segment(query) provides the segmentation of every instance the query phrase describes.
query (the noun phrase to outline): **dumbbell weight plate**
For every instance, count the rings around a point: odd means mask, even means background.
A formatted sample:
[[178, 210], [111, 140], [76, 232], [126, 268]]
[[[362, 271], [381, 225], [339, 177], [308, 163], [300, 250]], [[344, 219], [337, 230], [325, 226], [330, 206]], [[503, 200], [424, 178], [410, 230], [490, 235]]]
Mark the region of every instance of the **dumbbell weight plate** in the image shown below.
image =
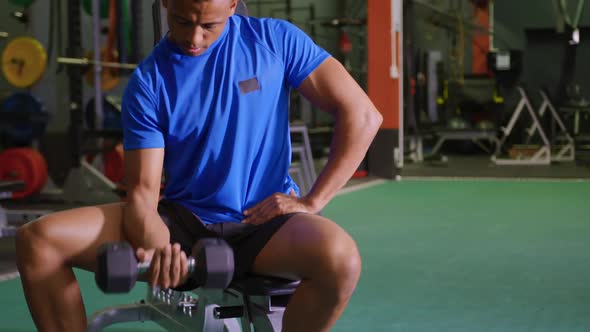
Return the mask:
[[95, 273], [95, 280], [99, 288], [106, 293], [128, 293], [134, 286], [138, 277], [137, 265], [138, 263], [133, 249], [128, 243], [109, 243], [101, 246], [98, 251], [97, 262], [97, 269]]
[[223, 239], [213, 238], [206, 238], [198, 241], [194, 247], [192, 255], [196, 261], [196, 268], [191, 277], [205, 288], [224, 289], [232, 282], [235, 267], [233, 250]]
[[[109, 243], [101, 246], [98, 251], [97, 262], [97, 269], [95, 273], [95, 280], [99, 288], [106, 293], [125, 293], [130, 291], [136, 283], [138, 275], [138, 263], [133, 249], [128, 243]], [[234, 265], [234, 259], [233, 250], [223, 239], [208, 238], [199, 240], [192, 250], [196, 265], [192, 272], [192, 278], [205, 288], [225, 289], [233, 279]]]

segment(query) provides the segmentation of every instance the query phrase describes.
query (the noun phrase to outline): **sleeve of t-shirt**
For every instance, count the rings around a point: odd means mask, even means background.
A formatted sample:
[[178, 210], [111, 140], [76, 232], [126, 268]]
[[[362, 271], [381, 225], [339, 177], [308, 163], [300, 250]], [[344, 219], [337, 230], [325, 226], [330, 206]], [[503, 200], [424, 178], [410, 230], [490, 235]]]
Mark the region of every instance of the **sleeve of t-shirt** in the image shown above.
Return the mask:
[[297, 89], [305, 79], [322, 63], [331, 55], [320, 47], [303, 31], [293, 24], [283, 20], [274, 20], [274, 39], [278, 46], [279, 53], [282, 58], [285, 65], [285, 74], [290, 85]]
[[123, 95], [122, 104], [122, 120], [124, 137], [123, 138], [123, 145], [125, 150], [129, 150], [149, 148], [162, 148], [165, 146], [164, 135], [161, 129], [158, 117], [158, 108], [154, 93], [141, 79], [139, 75], [135, 74], [131, 76]]

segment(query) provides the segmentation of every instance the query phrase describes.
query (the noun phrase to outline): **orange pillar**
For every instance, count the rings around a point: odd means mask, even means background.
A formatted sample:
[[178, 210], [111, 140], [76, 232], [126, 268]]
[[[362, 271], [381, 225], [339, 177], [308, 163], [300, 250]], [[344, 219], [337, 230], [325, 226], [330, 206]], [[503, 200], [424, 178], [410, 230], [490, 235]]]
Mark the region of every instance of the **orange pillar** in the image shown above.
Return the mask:
[[[487, 62], [487, 56], [490, 49], [490, 35], [484, 31], [474, 31], [472, 39], [472, 72], [475, 74], [489, 74]], [[489, 4], [481, 5], [474, 4], [474, 18], [477, 25], [489, 31], [490, 27]]]
[[[401, 5], [399, 5], [399, 13], [393, 11], [392, 7], [395, 3], [400, 4], [402, 0], [368, 0], [367, 22], [368, 40], [368, 94], [371, 99], [383, 116], [383, 123], [369, 151], [369, 172], [373, 175], [389, 178], [394, 177], [399, 174], [399, 158], [395, 157], [394, 153], [400, 144], [400, 122], [401, 102], [403, 98], [402, 88], [403, 82], [402, 57], [402, 38]], [[393, 13], [398, 14], [400, 30], [394, 33], [392, 18]], [[395, 57], [393, 56], [392, 43], [395, 43]]]

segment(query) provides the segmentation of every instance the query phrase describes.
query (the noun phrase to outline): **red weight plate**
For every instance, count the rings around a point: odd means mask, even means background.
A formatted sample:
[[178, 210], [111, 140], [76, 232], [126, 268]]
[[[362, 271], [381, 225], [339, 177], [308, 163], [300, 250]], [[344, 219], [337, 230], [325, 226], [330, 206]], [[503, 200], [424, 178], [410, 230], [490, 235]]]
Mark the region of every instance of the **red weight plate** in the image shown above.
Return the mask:
[[17, 191], [13, 192], [13, 198], [23, 198], [28, 196], [35, 192], [38, 174], [37, 174], [35, 158], [28, 152], [28, 149], [18, 148], [11, 148], [0, 153], [0, 180], [20, 180], [25, 182], [25, 189], [22, 191]]
[[38, 193], [42, 190], [46, 183], [48, 178], [48, 169], [46, 161], [42, 154], [36, 150], [32, 149], [28, 149], [28, 154], [33, 158], [35, 165], [35, 171], [37, 175], [34, 188], [34, 193]]
[[118, 144], [112, 151], [106, 152], [103, 154], [104, 164], [104, 172], [106, 177], [112, 181], [116, 183], [121, 182], [124, 176], [124, 167], [123, 156], [124, 156], [122, 144]]

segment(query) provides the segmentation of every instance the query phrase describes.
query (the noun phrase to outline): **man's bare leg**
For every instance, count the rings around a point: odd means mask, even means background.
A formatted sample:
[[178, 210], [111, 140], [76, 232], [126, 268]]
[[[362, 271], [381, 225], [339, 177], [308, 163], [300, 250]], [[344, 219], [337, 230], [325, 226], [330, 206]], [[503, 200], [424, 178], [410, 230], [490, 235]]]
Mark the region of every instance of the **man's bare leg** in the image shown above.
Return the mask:
[[256, 258], [253, 269], [255, 273], [261, 274], [303, 279], [292, 297], [287, 307], [283, 320], [283, 331], [304, 331], [308, 332], [323, 331], [329, 331], [344, 310], [355, 288], [360, 276], [361, 266], [361, 259], [355, 242], [340, 226], [325, 218], [313, 215], [301, 214], [293, 217], [289, 220], [278, 230]]
[[52, 214], [27, 224], [18, 230], [16, 241], [17, 255], [17, 263], [28, 306], [38, 331], [86, 331], [86, 315], [78, 283], [71, 267], [79, 267], [93, 272], [96, 262], [97, 248], [104, 243], [124, 240], [122, 228], [123, 203], [116, 203], [102, 206], [81, 208]]

